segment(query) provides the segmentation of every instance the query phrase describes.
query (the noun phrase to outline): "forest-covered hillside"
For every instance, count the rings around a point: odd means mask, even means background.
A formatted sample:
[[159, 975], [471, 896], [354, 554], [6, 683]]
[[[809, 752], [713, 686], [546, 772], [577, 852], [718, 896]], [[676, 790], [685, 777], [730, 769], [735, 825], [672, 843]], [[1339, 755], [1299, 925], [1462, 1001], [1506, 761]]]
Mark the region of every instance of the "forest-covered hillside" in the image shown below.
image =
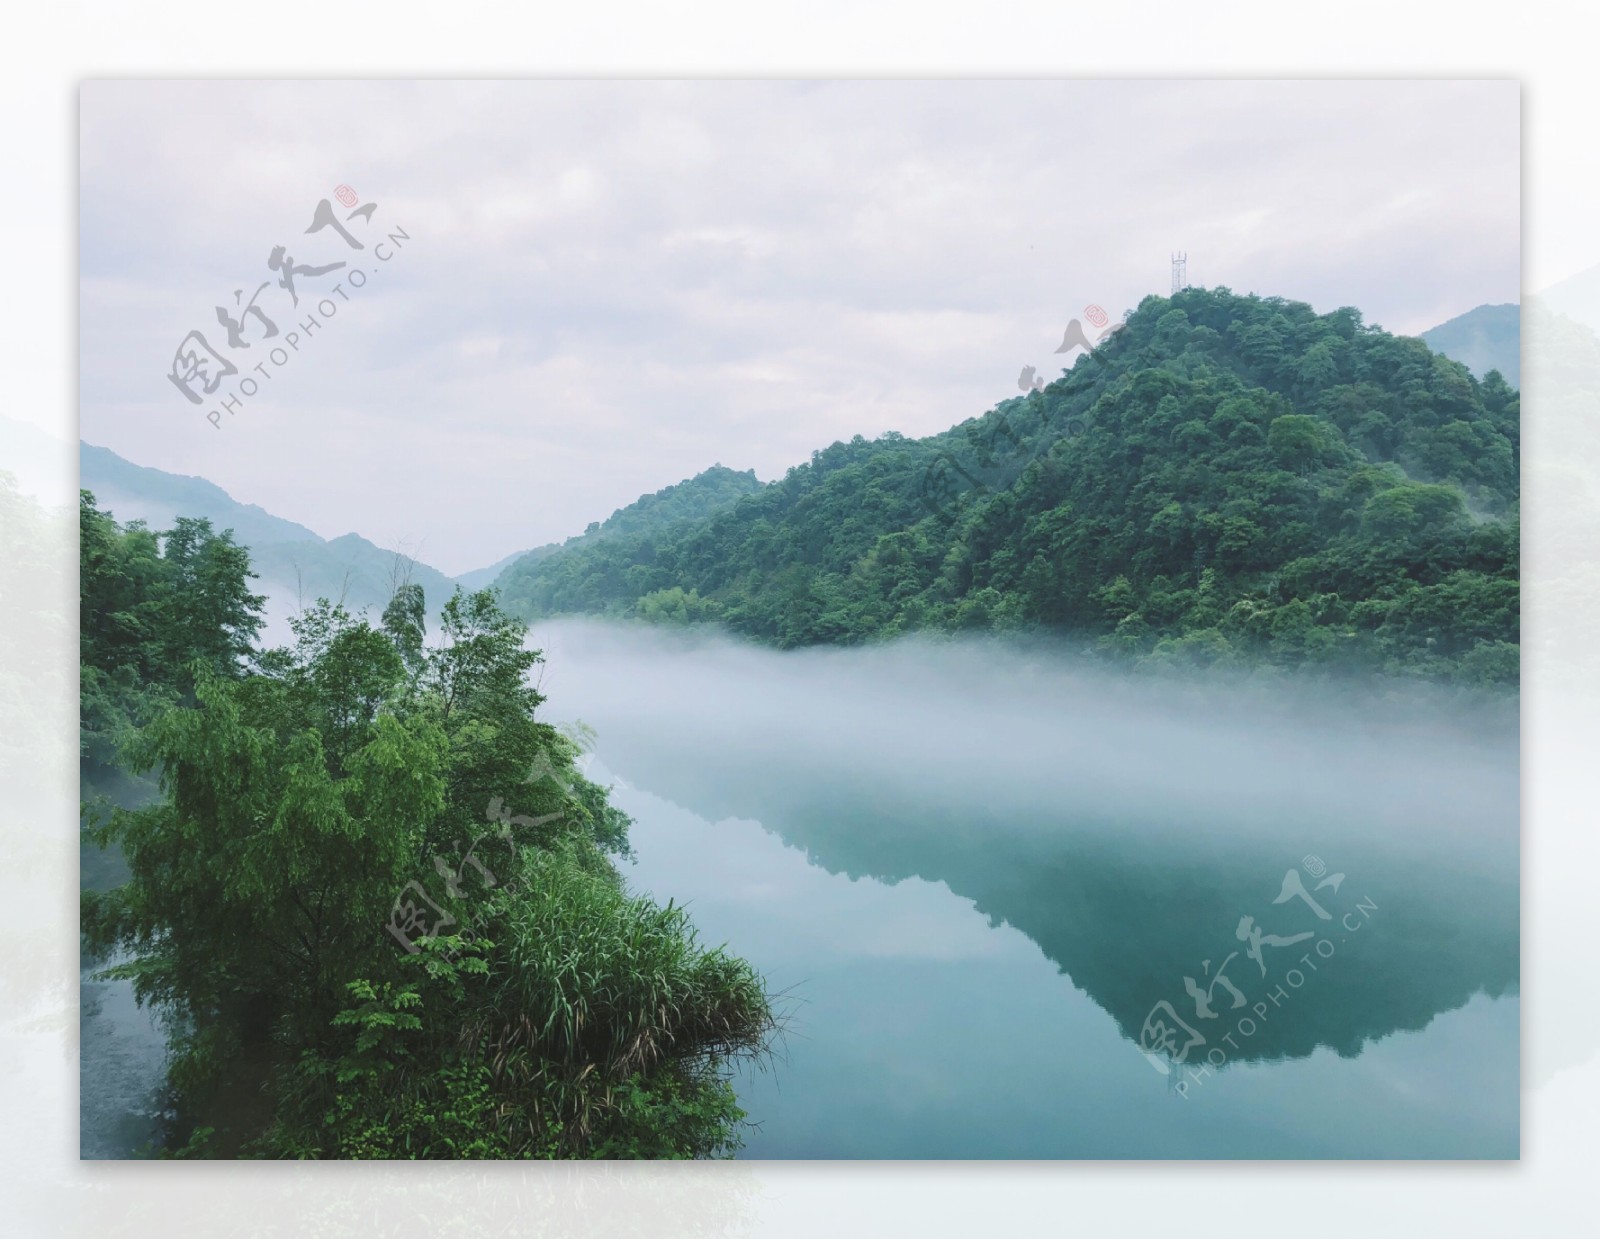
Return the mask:
[[505, 568], [492, 582], [505, 599], [525, 595], [527, 584], [537, 578], [536, 564], [560, 552], [571, 552], [590, 547], [613, 537], [637, 538], [666, 536], [728, 507], [763, 488], [753, 470], [737, 471], [718, 464], [690, 478], [650, 494], [612, 513], [606, 520], [591, 522], [582, 534], [528, 551]]
[[513, 566], [499, 582], [504, 600], [526, 617], [583, 611], [675, 622], [713, 620], [777, 646], [860, 641], [915, 630], [1053, 630], [1089, 640], [1097, 650], [1150, 665], [1305, 664], [1415, 674], [1467, 684], [1515, 684], [1518, 672], [1518, 393], [1495, 371], [1481, 379], [1421, 342], [1366, 325], [1352, 307], [1319, 316], [1306, 305], [1217, 288], [1146, 299], [1119, 330], [1057, 381], [936, 436], [836, 443], [726, 510], [668, 530], [628, 530]]

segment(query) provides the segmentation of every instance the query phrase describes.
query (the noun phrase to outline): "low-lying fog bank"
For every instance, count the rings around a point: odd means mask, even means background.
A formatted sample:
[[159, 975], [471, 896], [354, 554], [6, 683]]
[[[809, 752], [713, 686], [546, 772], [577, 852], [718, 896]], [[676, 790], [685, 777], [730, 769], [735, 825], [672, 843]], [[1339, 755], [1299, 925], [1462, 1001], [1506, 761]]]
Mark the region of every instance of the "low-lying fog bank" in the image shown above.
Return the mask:
[[[1233, 833], [1258, 833], [1315, 850], [1321, 830], [1343, 838], [1373, 837], [1432, 850], [1448, 839], [1459, 860], [1469, 853], [1494, 866], [1517, 863], [1518, 750], [1514, 708], [1476, 705], [1434, 687], [1325, 683], [1290, 677], [1270, 686], [1221, 675], [1175, 679], [1111, 671], [1037, 644], [909, 638], [881, 646], [774, 651], [716, 635], [563, 618], [534, 625], [528, 641], [546, 655], [541, 682], [549, 718], [589, 723], [608, 766], [633, 779], [630, 762], [748, 772], [765, 766], [809, 773], [817, 781], [861, 778], [920, 804], [1014, 809], [1016, 829], [1044, 829], [1065, 811], [1086, 822], [1103, 819], [1186, 835], [1221, 814]], [[702, 810], [749, 814], [725, 799]]]

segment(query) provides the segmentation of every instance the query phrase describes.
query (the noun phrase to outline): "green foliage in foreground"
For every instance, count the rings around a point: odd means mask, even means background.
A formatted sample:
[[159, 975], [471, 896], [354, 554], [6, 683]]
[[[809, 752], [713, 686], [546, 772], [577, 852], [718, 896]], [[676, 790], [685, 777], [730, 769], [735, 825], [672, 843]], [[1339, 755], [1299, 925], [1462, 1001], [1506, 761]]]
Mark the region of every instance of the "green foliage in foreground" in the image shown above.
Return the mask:
[[693, 525], [619, 536], [513, 566], [501, 580], [508, 605], [526, 617], [580, 611], [678, 624], [710, 619], [777, 647], [858, 642], [914, 631], [1048, 631], [1076, 636], [1107, 656], [1145, 666], [1308, 666], [1414, 675], [1469, 685], [1515, 685], [1518, 673], [1518, 395], [1494, 371], [1481, 380], [1421, 343], [1368, 326], [1348, 307], [1320, 317], [1304, 304], [1193, 288], [1170, 298], [1148, 297], [1116, 335], [1057, 382], [936, 437], [836, 443], [770, 486]]
[[540, 655], [522, 648], [523, 626], [499, 610], [491, 593], [457, 594], [442, 608], [441, 641], [427, 645], [422, 589], [403, 587], [377, 627], [323, 601], [294, 621], [296, 645], [245, 660], [218, 650], [218, 666], [194, 662], [191, 700], [170, 702], [124, 744], [129, 770], [159, 770], [162, 798], [140, 810], [117, 810], [92, 832], [99, 844], [120, 846], [132, 879], [104, 895], [84, 894], [83, 927], [88, 947], [131, 957], [109, 973], [131, 979], [140, 1001], [162, 1006], [174, 1031], [170, 1083], [193, 1134], [180, 1153], [332, 1158], [700, 1157], [733, 1150], [742, 1118], [727, 1076], [732, 1060], [764, 1051], [775, 1024], [762, 981], [744, 961], [700, 946], [682, 910], [629, 895], [610, 857], [626, 853], [628, 820], [577, 768], [580, 743], [535, 716], [543, 698], [527, 681]]
[[80, 758], [88, 775], [115, 766], [119, 742], [170, 702], [192, 701], [196, 675], [233, 676], [259, 630], [262, 597], [249, 592], [249, 557], [228, 532], [217, 534], [205, 519], [180, 518], [171, 531], [151, 531], [140, 521], [121, 528], [85, 491], [80, 493]]

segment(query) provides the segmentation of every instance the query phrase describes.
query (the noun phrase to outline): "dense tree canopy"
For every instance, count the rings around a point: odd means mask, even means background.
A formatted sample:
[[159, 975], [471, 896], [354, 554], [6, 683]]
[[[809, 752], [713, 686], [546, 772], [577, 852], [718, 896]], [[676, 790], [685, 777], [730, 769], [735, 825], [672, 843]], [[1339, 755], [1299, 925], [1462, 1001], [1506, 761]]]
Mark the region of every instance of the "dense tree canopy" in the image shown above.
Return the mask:
[[98, 844], [120, 848], [131, 876], [120, 888], [84, 896], [83, 927], [90, 950], [125, 955], [109, 973], [131, 979], [139, 999], [167, 1011], [175, 1049], [170, 1079], [195, 1152], [305, 1157], [677, 1157], [719, 1154], [736, 1146], [741, 1118], [725, 1066], [764, 1048], [774, 1020], [762, 982], [744, 961], [699, 946], [682, 910], [629, 894], [611, 858], [627, 853], [628, 820], [577, 767], [583, 742], [537, 717], [543, 698], [528, 677], [541, 658], [490, 592], [457, 593], [442, 607], [439, 639], [429, 644], [423, 589], [403, 585], [375, 625], [323, 600], [293, 620], [294, 645], [258, 653], [249, 647], [261, 600], [245, 591], [249, 563], [228, 538], [194, 522], [161, 536], [119, 526], [84, 499], [84, 671], [123, 668], [144, 693], [115, 738], [127, 770], [159, 772], [161, 796], [143, 808], [115, 810], [91, 831]]
[[502, 593], [518, 591], [518, 583], [532, 575], [537, 562], [553, 555], [593, 546], [618, 536], [632, 538], [668, 536], [733, 505], [736, 501], [763, 489], [753, 470], [738, 471], [716, 464], [693, 477], [642, 497], [615, 511], [603, 521], [590, 522], [584, 532], [559, 543], [552, 543], [533, 549], [508, 565], [493, 581]]
[[1099, 651], [1151, 665], [1269, 664], [1367, 668], [1479, 684], [1515, 684], [1518, 664], [1518, 395], [1493, 371], [1481, 381], [1422, 343], [1365, 325], [1353, 308], [1319, 316], [1303, 304], [1209, 289], [1148, 298], [1109, 341], [1054, 383], [933, 438], [837, 442], [771, 485], [694, 524], [615, 537], [515, 565], [500, 581], [507, 604], [526, 616], [578, 611], [678, 622], [709, 618], [777, 646], [860, 641], [915, 630], [1055, 630], [1088, 638]]
[[80, 751], [87, 771], [114, 765], [118, 740], [170, 701], [192, 700], [197, 674], [225, 677], [237, 675], [259, 629], [262, 597], [251, 593], [248, 556], [228, 532], [214, 533], [208, 520], [180, 518], [169, 531], [153, 532], [139, 521], [122, 528], [86, 491], [80, 493]]

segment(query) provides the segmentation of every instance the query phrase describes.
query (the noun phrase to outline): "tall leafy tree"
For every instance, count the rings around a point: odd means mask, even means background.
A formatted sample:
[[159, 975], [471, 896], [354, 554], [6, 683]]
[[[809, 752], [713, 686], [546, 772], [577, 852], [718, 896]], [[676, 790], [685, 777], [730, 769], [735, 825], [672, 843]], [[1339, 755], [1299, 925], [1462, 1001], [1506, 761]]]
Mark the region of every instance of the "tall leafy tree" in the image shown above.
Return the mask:
[[80, 492], [80, 748], [88, 771], [115, 766], [118, 742], [170, 700], [192, 700], [199, 675], [234, 677], [244, 669], [261, 625], [262, 596], [251, 593], [248, 555], [227, 530], [217, 534], [206, 520], [180, 518], [171, 530], [156, 533], [138, 521], [123, 527], [97, 506], [91, 492]]
[[[402, 588], [377, 627], [323, 601], [293, 621], [295, 645], [261, 654], [249, 675], [228, 676], [199, 667], [193, 701], [163, 710], [127, 749], [133, 765], [160, 770], [162, 798], [142, 809], [117, 811], [95, 836], [122, 849], [133, 877], [118, 890], [84, 897], [84, 930], [91, 945], [132, 957], [112, 971], [176, 1017], [172, 1081], [201, 1150], [310, 1157], [696, 1157], [734, 1148], [741, 1118], [725, 1068], [732, 1058], [761, 1053], [775, 1023], [761, 980], [742, 960], [700, 948], [682, 911], [629, 895], [611, 859], [627, 850], [627, 819], [579, 769], [580, 743], [536, 717], [543, 699], [528, 677], [541, 658], [489, 591], [451, 597], [442, 610], [438, 643], [422, 644], [424, 599]], [[239, 1107], [236, 1090], [242, 1076], [265, 1107]]]

